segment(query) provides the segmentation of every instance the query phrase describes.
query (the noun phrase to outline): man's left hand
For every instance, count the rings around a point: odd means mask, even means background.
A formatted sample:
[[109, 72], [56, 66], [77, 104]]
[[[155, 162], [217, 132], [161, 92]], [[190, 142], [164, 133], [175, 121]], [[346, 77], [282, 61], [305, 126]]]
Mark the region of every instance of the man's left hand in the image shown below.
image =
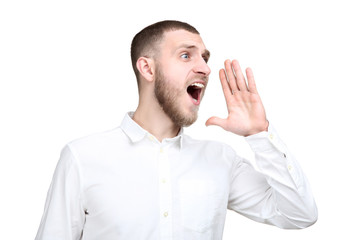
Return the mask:
[[247, 136], [255, 134], [262, 131], [267, 131], [267, 129], [269, 124], [266, 118], [265, 110], [257, 91], [253, 74], [251, 69], [247, 67], [246, 71], [247, 83], [237, 60], [229, 61], [231, 60], [225, 60], [225, 69], [221, 69], [219, 73], [220, 79], [224, 94], [228, 110], [228, 117], [225, 119], [214, 117], [209, 118], [206, 122], [206, 126], [215, 125], [222, 127], [224, 130], [229, 131], [242, 136]]

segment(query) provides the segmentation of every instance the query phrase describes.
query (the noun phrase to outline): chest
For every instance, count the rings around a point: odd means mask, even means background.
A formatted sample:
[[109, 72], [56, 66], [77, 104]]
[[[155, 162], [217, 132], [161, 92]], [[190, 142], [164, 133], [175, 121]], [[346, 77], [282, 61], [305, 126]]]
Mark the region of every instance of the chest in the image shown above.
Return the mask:
[[83, 198], [84, 206], [88, 212], [88, 221], [93, 221], [100, 225], [124, 231], [142, 223], [142, 228], [158, 229], [161, 224], [167, 223], [176, 228], [187, 228], [196, 231], [204, 231], [215, 223], [215, 219], [225, 215], [228, 197], [230, 177], [228, 165], [216, 156], [209, 157], [201, 154], [189, 154], [160, 148], [151, 151], [120, 155], [99, 161], [93, 161], [93, 166], [88, 166], [84, 170], [85, 178]]

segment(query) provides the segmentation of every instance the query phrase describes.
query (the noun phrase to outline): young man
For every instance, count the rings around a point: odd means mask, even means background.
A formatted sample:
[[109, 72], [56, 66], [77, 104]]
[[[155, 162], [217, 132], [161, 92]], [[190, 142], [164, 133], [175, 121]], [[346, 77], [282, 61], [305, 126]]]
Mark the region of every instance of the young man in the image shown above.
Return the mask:
[[43, 217], [36, 239], [78, 239], [95, 240], [132, 239], [137, 240], [174, 239], [221, 239], [227, 209], [233, 210], [254, 220], [284, 228], [306, 228], [317, 220], [317, 209], [307, 181], [298, 164], [267, 121], [264, 108], [257, 92], [251, 69], [246, 69], [247, 84], [237, 61], [225, 61], [225, 69], [220, 69], [220, 76], [229, 114], [227, 119], [211, 117], [205, 125], [217, 125], [230, 132], [245, 137], [255, 154], [260, 172], [255, 171], [248, 161], [239, 156], [227, 145], [211, 141], [197, 141], [184, 134], [182, 128], [190, 125], [197, 119], [197, 112], [207, 84], [210, 70], [207, 64], [210, 55], [196, 29], [185, 23], [174, 21], [164, 21], [150, 25], [135, 36], [132, 43], [131, 57], [139, 88], [139, 104], [136, 111], [126, 114], [120, 127], [104, 133], [94, 135], [71, 142], [63, 150], [50, 187]]

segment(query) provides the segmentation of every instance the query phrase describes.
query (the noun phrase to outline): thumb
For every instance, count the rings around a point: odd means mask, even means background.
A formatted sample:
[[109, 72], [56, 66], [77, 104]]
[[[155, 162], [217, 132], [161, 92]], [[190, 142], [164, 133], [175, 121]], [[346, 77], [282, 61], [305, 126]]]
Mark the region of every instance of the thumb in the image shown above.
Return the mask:
[[219, 126], [225, 129], [226, 121], [225, 119], [222, 119], [218, 117], [212, 117], [208, 119], [205, 124], [207, 126], [214, 125]]

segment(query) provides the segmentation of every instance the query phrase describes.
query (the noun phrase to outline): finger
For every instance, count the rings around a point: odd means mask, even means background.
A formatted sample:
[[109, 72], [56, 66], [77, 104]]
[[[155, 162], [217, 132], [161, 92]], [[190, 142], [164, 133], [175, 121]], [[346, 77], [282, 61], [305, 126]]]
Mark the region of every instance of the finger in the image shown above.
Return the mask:
[[236, 76], [234, 74], [232, 67], [231, 62], [230, 60], [226, 60], [224, 64], [227, 77], [227, 79], [229, 83], [232, 93], [239, 90], [239, 89], [236, 82]]
[[208, 119], [205, 124], [206, 126], [215, 125], [223, 128], [224, 130], [226, 125], [226, 120], [224, 119], [222, 119], [218, 117], [212, 117]]
[[248, 82], [248, 87], [250, 92], [252, 93], [256, 93], [256, 94], [258, 93], [257, 90], [255, 81], [253, 73], [251, 69], [252, 68], [247, 68], [246, 70], [246, 74]]
[[248, 89], [245, 78], [243, 74], [240, 66], [237, 60], [233, 60], [232, 62], [232, 66], [235, 72], [236, 76], [236, 80], [237, 85], [241, 92], [242, 91], [248, 91]]
[[219, 76], [222, 87], [224, 94], [226, 102], [228, 102], [228, 99], [232, 96], [232, 92], [231, 90], [225, 74], [225, 70], [223, 69], [222, 68], [219, 72]]

